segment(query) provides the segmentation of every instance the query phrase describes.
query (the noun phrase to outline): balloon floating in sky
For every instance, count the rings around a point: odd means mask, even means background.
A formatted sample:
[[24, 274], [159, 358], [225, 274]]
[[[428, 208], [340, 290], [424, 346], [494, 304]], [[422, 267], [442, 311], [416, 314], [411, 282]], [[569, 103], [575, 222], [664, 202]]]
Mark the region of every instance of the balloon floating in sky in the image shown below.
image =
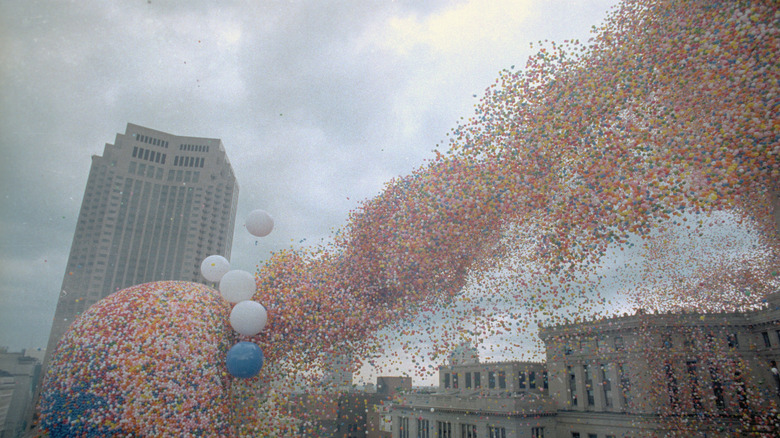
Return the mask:
[[229, 372], [232, 376], [240, 378], [250, 378], [256, 376], [261, 370], [263, 363], [263, 353], [259, 346], [251, 342], [242, 341], [236, 344], [227, 352], [226, 365]]
[[231, 303], [236, 303], [251, 299], [256, 291], [255, 277], [250, 273], [242, 270], [231, 270], [223, 275], [219, 283], [219, 290], [225, 300]]
[[247, 218], [245, 224], [248, 231], [253, 235], [259, 237], [265, 237], [272, 232], [274, 225], [274, 221], [270, 214], [263, 210], [258, 209], [251, 212]]
[[230, 262], [224, 257], [220, 255], [211, 255], [204, 259], [201, 265], [201, 272], [204, 278], [213, 282], [219, 282], [224, 274], [230, 270]]
[[250, 300], [246, 300], [238, 303], [234, 306], [230, 314], [230, 324], [235, 331], [242, 335], [249, 336], [253, 336], [261, 332], [265, 326], [267, 321], [267, 311], [260, 303]]

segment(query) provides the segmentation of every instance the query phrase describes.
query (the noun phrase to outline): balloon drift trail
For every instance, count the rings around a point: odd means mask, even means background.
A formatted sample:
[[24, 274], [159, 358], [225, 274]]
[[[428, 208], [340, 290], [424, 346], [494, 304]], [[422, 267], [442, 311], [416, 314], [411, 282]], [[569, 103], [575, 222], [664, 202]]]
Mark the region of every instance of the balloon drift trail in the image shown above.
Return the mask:
[[[778, 289], [778, 238], [770, 209], [780, 176], [780, 122], [776, 117], [780, 100], [780, 73], [778, 69], [780, 14], [772, 1], [732, 2], [624, 1], [595, 32], [587, 46], [575, 41], [544, 43], [523, 70], [505, 70], [487, 90], [472, 119], [452, 131], [449, 149], [408, 176], [389, 181], [384, 192], [354, 212], [331, 246], [277, 252], [257, 271], [255, 301], [266, 305], [269, 316], [265, 331], [241, 339], [261, 346], [268, 366], [256, 379], [265, 384], [291, 377], [315, 375], [330, 354], [352, 353], [357, 358], [378, 354], [384, 341], [381, 329], [419, 315], [434, 315], [458, 299], [469, 278], [484, 295], [500, 294], [526, 315], [517, 322], [536, 323], [539, 313], [550, 319], [559, 313], [595, 314], [606, 310], [582, 290], [599, 290], [593, 275], [607, 251], [641, 241], [647, 254], [666, 261], [679, 258], [668, 234], [674, 232], [677, 240], [695, 243], [704, 233], [710, 212], [725, 212], [732, 222], [755, 231], [758, 242], [751, 250], [733, 258], [703, 257], [676, 281], [661, 283], [656, 272], [646, 272], [630, 299], [650, 311], [677, 309], [720, 311], [759, 306], [766, 292]], [[242, 403], [242, 428], [280, 433], [283, 416], [259, 401]], [[515, 265], [516, 282], [510, 292], [498, 288], [489, 273], [521, 253], [528, 262]], [[505, 309], [474, 301], [462, 318], [496, 322]], [[461, 328], [437, 340], [442, 354], [464, 338]], [[77, 332], [64, 339], [63, 352], [78, 337]], [[699, 293], [691, 285], [708, 287]], [[700, 279], [689, 273], [706, 272]], [[692, 293], [703, 299], [688, 300]], [[152, 405], [155, 393], [146, 396]]]

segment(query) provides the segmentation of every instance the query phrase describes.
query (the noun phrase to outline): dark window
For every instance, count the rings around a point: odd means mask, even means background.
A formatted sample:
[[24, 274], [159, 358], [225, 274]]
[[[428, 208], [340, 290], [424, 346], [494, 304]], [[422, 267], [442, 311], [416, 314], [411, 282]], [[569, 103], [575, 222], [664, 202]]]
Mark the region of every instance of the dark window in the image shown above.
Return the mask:
[[614, 338], [614, 342], [615, 350], [621, 350], [624, 348], [623, 339], [621, 336], [617, 336]]
[[491, 389], [495, 388], [496, 384], [495, 373], [492, 371], [491, 370], [488, 374], [489, 384], [489, 388]]
[[458, 373], [454, 373], [453, 372], [452, 377], [453, 388], [457, 389], [459, 387], [458, 384]]
[[429, 431], [430, 427], [429, 426], [429, 420], [425, 419], [417, 419], [417, 438], [430, 438]]
[[720, 378], [719, 372], [716, 366], [711, 365], [709, 369], [714, 397], [715, 397], [715, 402], [718, 409], [724, 409], [725, 405], [723, 391], [722, 382]]
[[437, 421], [437, 438], [452, 438], [452, 431], [451, 422], [447, 422]]
[[612, 400], [612, 392], [610, 376], [611, 372], [611, 366], [608, 364], [601, 364], [600, 369], [602, 377], [602, 386], [605, 403], [606, 407], [610, 407], [613, 405]]
[[450, 374], [448, 373], [447, 372], [444, 376], [444, 387], [446, 388], [450, 388]]
[[543, 389], [548, 389], [548, 384], [549, 386], [548, 379], [548, 373], [547, 371], [543, 371]]
[[472, 386], [472, 377], [471, 373], [467, 372], [465, 375], [465, 387], [467, 388], [471, 388]]
[[738, 338], [736, 333], [732, 333], [727, 335], [727, 339], [728, 347], [733, 348], [739, 348]]
[[488, 430], [489, 434], [489, 438], [506, 438], [506, 429], [502, 427], [489, 426]]
[[671, 363], [666, 363], [664, 367], [665, 374], [667, 378], [667, 389], [669, 397], [670, 406], [674, 409], [676, 409], [679, 407], [678, 394], [678, 390], [677, 381]]
[[481, 377], [480, 372], [475, 372], [474, 375], [474, 387], [477, 388], [481, 388]]
[[498, 376], [498, 380], [499, 388], [504, 389], [506, 388], [506, 379], [505, 372], [503, 371], [499, 371]]
[[567, 366], [567, 370], [569, 377], [571, 403], [574, 407], [578, 405], [577, 389], [576, 376], [571, 366]]
[[698, 410], [702, 410], [702, 406], [701, 397], [699, 391], [698, 379], [697, 370], [697, 361], [694, 360], [686, 362], [686, 366], [689, 378], [690, 384], [691, 397], [694, 409]]
[[521, 371], [518, 376], [518, 388], [521, 389], [525, 389], [525, 381], [526, 377], [524, 372], [522, 371]]
[[461, 424], [461, 438], [477, 438], [477, 426], [474, 424]]
[[762, 332], [762, 337], [766, 348], [770, 348], [771, 346], [770, 340], [768, 332]]
[[132, 157], [137, 157], [138, 149], [140, 149], [136, 146], [133, 147]]
[[529, 381], [529, 389], [535, 389], [536, 387], [536, 378], [535, 371], [529, 371], [529, 378], [528, 383]]
[[584, 365], [585, 387], [587, 399], [587, 405], [592, 407], [595, 403], [595, 400], [593, 388], [593, 378], [591, 369], [590, 365]]

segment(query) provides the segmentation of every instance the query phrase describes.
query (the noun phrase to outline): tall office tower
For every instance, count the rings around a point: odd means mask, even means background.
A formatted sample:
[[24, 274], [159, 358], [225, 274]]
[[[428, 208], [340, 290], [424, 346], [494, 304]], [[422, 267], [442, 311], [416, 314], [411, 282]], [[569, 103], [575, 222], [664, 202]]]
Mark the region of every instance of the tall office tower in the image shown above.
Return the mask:
[[114, 145], [106, 143], [103, 156], [94, 155], [48, 344], [46, 365], [58, 342], [76, 316], [107, 295], [133, 285], [159, 280], [178, 280], [208, 283], [200, 274], [200, 262], [212, 253], [230, 257], [239, 189], [221, 140], [215, 139], [177, 136], [128, 123], [125, 134], [117, 134]]

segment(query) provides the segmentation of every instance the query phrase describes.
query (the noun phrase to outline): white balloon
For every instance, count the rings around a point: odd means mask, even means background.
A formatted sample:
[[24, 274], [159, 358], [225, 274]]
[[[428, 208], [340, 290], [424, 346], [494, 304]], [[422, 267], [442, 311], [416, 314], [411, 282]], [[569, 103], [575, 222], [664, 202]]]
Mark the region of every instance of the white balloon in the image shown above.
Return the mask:
[[258, 334], [265, 326], [267, 322], [267, 311], [261, 304], [250, 300], [246, 300], [240, 302], [234, 306], [230, 314], [229, 322], [235, 331], [242, 335], [251, 336]]
[[224, 274], [219, 283], [219, 290], [224, 299], [229, 302], [234, 303], [251, 299], [254, 295], [256, 291], [256, 286], [254, 276], [248, 272], [240, 270], [231, 270]]
[[267, 236], [272, 230], [274, 226], [274, 220], [266, 211], [257, 209], [251, 212], [247, 218], [245, 224], [248, 231], [253, 235], [259, 237]]
[[230, 270], [230, 263], [226, 258], [220, 255], [212, 255], [207, 257], [202, 261], [201, 270], [203, 277], [212, 282], [219, 282], [224, 274]]

